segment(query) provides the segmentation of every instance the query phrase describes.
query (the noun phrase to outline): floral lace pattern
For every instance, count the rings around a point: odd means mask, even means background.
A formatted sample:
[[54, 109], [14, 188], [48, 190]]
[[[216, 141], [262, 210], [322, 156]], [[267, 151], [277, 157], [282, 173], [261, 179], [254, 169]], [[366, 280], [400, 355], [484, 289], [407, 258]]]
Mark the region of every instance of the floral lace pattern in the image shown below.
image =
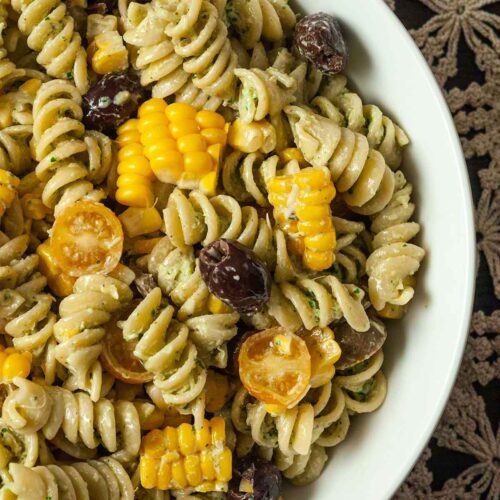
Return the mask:
[[500, 414], [499, 398], [500, 388], [500, 91], [500, 0], [385, 0], [411, 33], [442, 87], [460, 136], [467, 161], [476, 209], [477, 246], [479, 262], [475, 305], [470, 334], [460, 372], [446, 409], [434, 434], [413, 470], [395, 496], [395, 500], [418, 499], [500, 499], [500, 430], [498, 426]]

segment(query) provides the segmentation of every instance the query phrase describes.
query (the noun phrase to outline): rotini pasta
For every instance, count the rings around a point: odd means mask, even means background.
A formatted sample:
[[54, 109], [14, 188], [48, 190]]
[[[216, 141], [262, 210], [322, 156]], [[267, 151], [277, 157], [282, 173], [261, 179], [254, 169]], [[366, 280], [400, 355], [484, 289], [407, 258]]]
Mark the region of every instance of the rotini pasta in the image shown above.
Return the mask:
[[103, 446], [116, 461], [129, 462], [135, 458], [139, 450], [141, 438], [139, 415], [133, 403], [126, 401], [112, 401], [102, 398], [94, 403], [88, 395], [82, 392], [74, 392], [58, 387], [45, 387], [17, 377], [14, 381], [17, 388], [7, 396], [3, 404], [2, 417], [8, 425], [21, 434], [32, 435], [40, 431], [47, 440], [70, 456], [82, 460], [94, 458], [99, 445]]
[[10, 427], [6, 421], [0, 418], [0, 447], [2, 458], [1, 470], [6, 467], [5, 458], [6, 456], [9, 463], [21, 464], [28, 467], [34, 466], [39, 459], [40, 453], [40, 441], [44, 439], [40, 437], [36, 432], [26, 433], [20, 433]]
[[377, 213], [387, 206], [394, 191], [394, 174], [385, 163], [383, 156], [376, 150], [370, 149], [366, 137], [349, 129], [339, 127], [333, 120], [325, 118], [299, 106], [288, 106], [285, 110], [289, 118], [297, 145], [301, 148], [307, 161], [314, 165], [321, 166], [327, 165], [330, 169], [337, 191], [342, 194], [345, 201], [353, 211], [366, 215]]
[[34, 3], [24, 0], [13, 0], [10, 5], [20, 14], [18, 24], [20, 30], [27, 38], [28, 46], [33, 50], [39, 52], [37, 62], [46, 69], [47, 73], [54, 77], [73, 81], [82, 95], [88, 88], [88, 79], [85, 49], [81, 45], [81, 37], [75, 29], [75, 21], [66, 11], [66, 5], [62, 2], [52, 2], [48, 0], [41, 0]]
[[416, 236], [420, 229], [419, 224], [409, 221], [413, 214], [415, 207], [410, 200], [413, 185], [407, 182], [402, 172], [398, 171], [395, 176], [396, 180], [396, 188], [393, 196], [387, 207], [374, 217], [371, 226], [371, 230], [374, 234], [373, 245], [373, 252], [369, 257], [366, 263], [367, 273], [369, 277], [368, 284], [370, 299], [373, 305], [378, 311], [383, 310], [386, 305], [399, 306], [405, 306], [412, 298], [414, 294], [414, 277], [426, 252], [420, 247], [408, 242]]
[[124, 282], [117, 278], [100, 275], [88, 275], [79, 277], [74, 285], [73, 294], [62, 300], [59, 307], [60, 318], [54, 326], [54, 334], [58, 344], [55, 350], [56, 359], [68, 370], [68, 377], [65, 382], [66, 387], [72, 390], [80, 389], [89, 393], [92, 401], [97, 402], [101, 395], [103, 380], [102, 366], [98, 359], [102, 350], [102, 339], [106, 332], [103, 327], [111, 318], [112, 314], [116, 313], [126, 306], [132, 299], [133, 295], [128, 285], [133, 279], [128, 282]]
[[4, 494], [10, 493], [21, 499], [45, 500], [49, 498], [55, 499], [60, 498], [73, 498], [77, 499], [94, 498], [102, 498], [104, 494], [108, 500], [134, 500], [134, 490], [129, 476], [121, 464], [108, 456], [97, 460], [90, 460], [69, 465], [52, 465], [29, 467], [13, 463], [9, 467], [9, 473], [6, 481], [0, 492]]

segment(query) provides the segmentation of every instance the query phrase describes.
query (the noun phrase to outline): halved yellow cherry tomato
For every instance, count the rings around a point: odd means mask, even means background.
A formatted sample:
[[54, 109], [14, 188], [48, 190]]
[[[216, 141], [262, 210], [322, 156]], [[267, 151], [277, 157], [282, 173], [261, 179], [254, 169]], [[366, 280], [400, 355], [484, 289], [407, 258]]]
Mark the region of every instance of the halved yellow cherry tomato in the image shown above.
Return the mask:
[[65, 209], [56, 219], [53, 228], [51, 243], [55, 258], [60, 268], [71, 276], [77, 277], [82, 275], [95, 273], [104, 274], [108, 273], [116, 267], [120, 260], [123, 248], [123, 229], [117, 216], [109, 209], [100, 203], [89, 201], [80, 201]]
[[[103, 350], [100, 358], [105, 369], [116, 378], [129, 384], [142, 384], [152, 380], [154, 375], [146, 371], [139, 359], [133, 354], [137, 341], [132, 341], [128, 342], [124, 340], [122, 331], [116, 324], [116, 318], [105, 325], [106, 334], [104, 338], [103, 346]], [[122, 317], [124, 320], [132, 310], [130, 307]]]
[[278, 405], [284, 407], [291, 407], [298, 403], [306, 393], [310, 386], [311, 370], [311, 358], [306, 343], [298, 336], [280, 327], [276, 327], [250, 335], [241, 346], [238, 358], [240, 379], [249, 393], [259, 400], [267, 404]]

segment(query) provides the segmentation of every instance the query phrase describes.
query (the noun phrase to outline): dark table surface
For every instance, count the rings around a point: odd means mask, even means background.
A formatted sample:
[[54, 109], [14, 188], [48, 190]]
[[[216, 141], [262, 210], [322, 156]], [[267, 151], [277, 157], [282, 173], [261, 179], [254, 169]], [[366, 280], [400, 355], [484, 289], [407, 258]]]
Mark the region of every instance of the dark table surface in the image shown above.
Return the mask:
[[477, 248], [479, 260], [474, 310], [468, 343], [459, 376], [442, 419], [427, 447], [411, 473], [396, 495], [395, 499], [500, 499], [500, 431], [498, 427], [500, 408], [500, 220], [500, 0], [386, 0], [412, 35], [425, 56], [442, 88], [454, 118], [467, 162], [476, 211]]

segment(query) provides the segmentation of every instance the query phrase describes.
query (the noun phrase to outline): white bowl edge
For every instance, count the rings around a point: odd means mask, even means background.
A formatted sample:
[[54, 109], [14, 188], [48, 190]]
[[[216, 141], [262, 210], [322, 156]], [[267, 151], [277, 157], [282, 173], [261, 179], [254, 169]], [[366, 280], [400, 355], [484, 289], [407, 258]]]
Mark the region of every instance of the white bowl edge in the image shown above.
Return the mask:
[[[419, 82], [427, 86], [415, 93], [430, 96], [436, 109], [427, 127], [436, 128], [447, 150], [450, 172], [456, 176], [450, 178], [451, 184], [457, 184], [456, 189], [443, 189], [456, 213], [446, 213], [444, 219], [450, 219], [452, 234], [448, 244], [458, 243], [450, 259], [458, 265], [455, 274], [446, 268], [443, 275], [450, 280], [448, 285], [457, 298], [450, 304], [454, 310], [443, 310], [443, 315], [450, 316], [450, 333], [443, 332], [444, 338], [436, 338], [437, 344], [449, 336], [449, 345], [441, 346], [445, 367], [435, 385], [431, 401], [427, 402], [422, 394], [416, 394], [415, 412], [427, 403], [432, 407], [418, 428], [405, 428], [405, 422], [395, 420], [394, 433], [399, 435], [403, 444], [414, 431], [413, 437], [408, 443], [408, 448], [399, 450], [400, 456], [397, 461], [380, 447], [380, 461], [392, 460], [394, 467], [392, 475], [385, 475], [382, 481], [374, 478], [378, 468], [375, 461], [361, 463], [357, 477], [342, 477], [345, 468], [352, 474], [352, 461], [370, 447], [370, 433], [376, 432], [382, 416], [386, 419], [392, 385], [397, 385], [397, 373], [388, 373], [389, 390], [387, 403], [377, 413], [355, 417], [345, 442], [333, 449], [333, 455], [317, 483], [305, 488], [287, 489], [286, 499], [310, 497], [317, 499], [335, 498], [339, 500], [374, 500], [390, 498], [404, 480], [423, 450], [442, 414], [458, 373], [468, 334], [473, 304], [475, 281], [475, 236], [472, 195], [467, 170], [460, 143], [449, 108], [429, 67], [410, 35], [396, 16], [382, 0], [338, 0], [334, 3], [327, 0], [303, 0], [294, 2], [306, 13], [324, 11], [338, 16], [347, 32], [353, 34], [353, 44], [357, 45], [364, 33], [359, 30], [361, 23], [355, 14], [355, 10], [368, 21], [364, 27], [384, 34], [377, 49], [370, 48], [372, 53], [390, 46], [387, 40], [396, 38], [401, 43], [399, 53], [408, 55], [412, 70], [418, 67]], [[406, 355], [412, 356], [412, 337], [419, 334], [418, 329], [419, 314], [424, 314], [423, 309], [432, 308], [433, 302], [442, 302], [443, 287], [435, 281], [436, 264], [451, 267], [446, 260], [439, 259], [446, 250], [446, 230], [439, 247], [427, 237], [426, 226], [434, 225], [434, 221], [422, 219], [420, 211], [425, 212], [427, 199], [423, 187], [433, 173], [425, 173], [426, 165], [418, 164], [418, 151], [423, 145], [416, 143], [419, 133], [404, 124], [412, 120], [396, 109], [391, 109], [391, 96], [381, 95], [380, 89], [373, 91], [371, 97], [365, 81], [360, 81], [364, 71], [358, 69], [355, 54], [347, 71], [348, 77], [353, 76], [364, 102], [370, 102], [372, 97], [390, 117], [407, 129], [413, 144], [410, 148], [410, 177], [425, 177], [426, 182], [414, 181], [414, 195], [418, 200], [416, 220], [422, 224], [423, 234], [421, 241], [429, 253], [419, 276], [419, 284], [425, 288], [418, 290], [407, 318], [389, 329], [391, 335], [402, 323], [407, 331], [410, 324], [416, 324], [416, 331], [406, 337]], [[390, 372], [401, 372], [397, 364], [405, 362], [403, 358], [394, 360], [396, 353], [392, 352], [387, 361]], [[388, 339], [389, 347], [400, 344], [403, 339]], [[428, 282], [432, 282], [433, 290], [425, 289]], [[428, 303], [424, 297], [426, 291], [431, 299]], [[431, 193], [432, 203], [436, 201], [435, 193]], [[408, 100], [414, 95], [409, 87]], [[428, 371], [438, 367], [430, 363]], [[395, 65], [400, 61], [394, 52]], [[450, 225], [443, 222], [443, 227], [450, 229]], [[387, 60], [383, 65], [390, 66]], [[406, 172], [405, 162], [402, 169]]]

